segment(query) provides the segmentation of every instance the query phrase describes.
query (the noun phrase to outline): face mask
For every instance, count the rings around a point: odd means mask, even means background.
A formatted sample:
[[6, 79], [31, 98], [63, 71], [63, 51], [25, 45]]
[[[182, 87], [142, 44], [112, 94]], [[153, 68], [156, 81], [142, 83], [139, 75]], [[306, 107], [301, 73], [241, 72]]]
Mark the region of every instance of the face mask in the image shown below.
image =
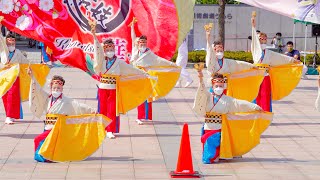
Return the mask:
[[261, 44], [261, 48], [262, 50], [266, 49], [267, 45], [265, 44]]
[[224, 89], [222, 87], [218, 87], [214, 89], [214, 94], [219, 95], [221, 95], [223, 93]]
[[292, 48], [287, 48], [289, 53], [290, 52], [294, 49]]
[[277, 40], [278, 39], [282, 38], [280, 36], [276, 36]]
[[145, 52], [146, 48], [147, 47], [142, 46], [144, 47], [141, 47], [139, 48], [140, 52]]
[[57, 91], [52, 91], [52, 95], [54, 98], [58, 98], [62, 93], [63, 92]]
[[114, 57], [115, 53], [116, 52], [110, 51], [109, 52], [105, 52], [105, 57], [106, 55], [109, 59], [110, 58]]
[[11, 52], [15, 51], [15, 46], [8, 46], [8, 50]]
[[222, 59], [224, 57], [224, 53], [223, 52], [220, 52], [216, 53], [216, 55], [218, 59]]

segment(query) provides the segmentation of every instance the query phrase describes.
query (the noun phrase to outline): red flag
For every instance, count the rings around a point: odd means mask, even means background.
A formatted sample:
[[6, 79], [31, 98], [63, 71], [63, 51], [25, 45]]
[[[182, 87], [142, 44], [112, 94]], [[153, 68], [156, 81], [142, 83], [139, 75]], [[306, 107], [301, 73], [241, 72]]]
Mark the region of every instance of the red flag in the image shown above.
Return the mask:
[[[186, 30], [181, 30], [185, 26], [191, 27], [192, 22], [192, 18], [187, 19], [191, 21], [181, 23], [181, 2], [174, 0], [99, 0], [92, 1], [90, 0], [2, 0], [0, 4], [0, 15], [5, 17], [3, 24], [9, 29], [22, 35], [42, 42], [52, 49], [53, 52], [52, 57], [61, 61], [62, 63], [76, 67], [88, 72], [92, 70], [92, 63], [88, 55], [92, 58], [93, 54], [93, 37], [91, 34], [88, 20], [93, 20], [97, 22], [97, 28], [96, 30], [98, 38], [101, 42], [107, 38], [112, 38], [116, 45], [116, 53], [120, 59], [126, 60], [130, 54], [132, 45], [129, 24], [135, 16], [138, 21], [136, 29], [137, 35], [145, 34], [148, 38], [148, 46], [158, 55], [165, 58], [170, 59], [174, 53], [178, 43], [182, 37], [186, 35]], [[188, 7], [193, 18], [193, 11], [192, 0], [186, 0], [185, 4], [191, 4], [190, 6], [184, 6], [184, 10], [189, 10], [185, 7]]]

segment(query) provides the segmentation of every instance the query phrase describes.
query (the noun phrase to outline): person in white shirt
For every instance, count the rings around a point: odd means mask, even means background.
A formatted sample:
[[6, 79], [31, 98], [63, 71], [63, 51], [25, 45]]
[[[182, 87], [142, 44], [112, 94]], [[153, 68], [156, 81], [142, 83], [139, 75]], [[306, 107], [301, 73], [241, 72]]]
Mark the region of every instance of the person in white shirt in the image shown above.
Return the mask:
[[186, 81], [185, 88], [190, 86], [193, 82], [193, 81], [189, 73], [186, 69], [186, 68], [188, 61], [188, 42], [186, 37], [180, 46], [178, 50], [178, 55], [176, 60], [176, 64], [181, 67], [181, 71], [180, 78], [177, 83], [176, 86], [177, 87], [181, 87], [181, 81], [185, 79]]

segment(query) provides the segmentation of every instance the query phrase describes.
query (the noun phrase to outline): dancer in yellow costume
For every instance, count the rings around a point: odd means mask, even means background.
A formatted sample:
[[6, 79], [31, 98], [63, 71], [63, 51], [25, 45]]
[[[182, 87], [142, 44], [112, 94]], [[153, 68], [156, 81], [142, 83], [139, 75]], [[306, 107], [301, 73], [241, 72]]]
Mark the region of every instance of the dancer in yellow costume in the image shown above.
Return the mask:
[[224, 47], [222, 41], [216, 41], [211, 45], [211, 31], [213, 24], [205, 25], [207, 44], [207, 48], [206, 61], [207, 71], [210, 76], [215, 73], [219, 73], [224, 75], [224, 79], [226, 87], [226, 94], [235, 98], [240, 99], [251, 101], [257, 97], [259, 90], [259, 88], [264, 76], [264, 70], [260, 70], [254, 65], [250, 63], [246, 62], [233, 60], [224, 58]]
[[84, 104], [78, 103], [78, 102], [67, 97], [63, 93], [63, 87], [66, 81], [60, 76], [54, 76], [51, 81], [50, 86], [50, 93], [45, 92], [40, 86], [33, 76], [31, 70], [28, 71], [32, 78], [30, 90], [30, 99], [29, 103], [31, 112], [37, 117], [40, 118], [44, 111], [46, 114], [46, 119], [44, 122], [44, 132], [36, 137], [34, 140], [35, 146], [35, 160], [42, 162], [51, 162], [79, 161], [88, 157], [97, 150], [102, 143], [106, 135], [105, 129], [109, 123], [110, 120], [105, 116], [96, 114], [96, 110]]
[[193, 108], [195, 112], [205, 118], [205, 122], [203, 127], [201, 141], [203, 144], [203, 155], [202, 159], [203, 163], [208, 164], [218, 162], [219, 158], [224, 159], [231, 159], [234, 157], [241, 156], [248, 152], [260, 143], [260, 136], [270, 124], [272, 120], [272, 114], [262, 112], [260, 107], [257, 105], [244, 100], [239, 100], [223, 94], [224, 88], [223, 75], [219, 74], [215, 74], [212, 78], [212, 83], [213, 93], [208, 92], [203, 81], [203, 75], [200, 68], [199, 72], [200, 84], [195, 99]]
[[138, 107], [138, 116], [136, 122], [139, 124], [143, 124], [143, 120], [152, 120], [152, 100], [155, 100], [165, 96], [173, 89], [179, 78], [181, 69], [174, 63], [167, 60], [158, 56], [151, 51], [147, 46], [147, 38], [145, 35], [141, 35], [138, 39], [138, 44], [133, 42], [137, 41], [136, 34], [134, 29], [134, 25], [137, 21], [134, 19], [131, 25], [131, 31], [133, 47], [132, 50], [132, 56], [129, 62], [138, 68], [142, 69], [150, 75], [158, 78], [155, 80], [151, 80], [154, 87], [154, 92], [153, 90], [152, 98], [144, 99], [147, 100]]
[[[44, 86], [45, 78], [49, 72], [49, 68], [45, 65], [37, 64], [31, 64], [18, 48], [16, 50], [16, 40], [14, 35], [9, 34], [4, 38], [1, 33], [0, 38], [0, 57], [1, 61], [0, 66], [0, 97], [2, 97], [3, 103], [5, 108], [6, 116], [5, 124], [12, 124], [18, 119], [23, 119], [23, 113], [22, 109], [21, 102], [29, 100], [28, 99], [30, 81], [30, 77], [26, 74], [26, 68], [30, 66], [34, 70], [35, 78], [38, 79], [40, 84]], [[0, 29], [1, 27], [1, 19], [0, 17]]]
[[253, 11], [251, 22], [252, 20], [252, 42], [251, 47], [254, 64], [260, 68], [266, 70], [265, 76], [261, 84], [260, 88], [259, 93], [256, 99], [256, 103], [260, 106], [266, 111], [272, 112], [272, 100], [279, 100], [290, 94], [292, 91], [298, 84], [301, 78], [303, 65], [300, 61], [288, 56], [266, 49], [267, 38], [266, 34], [262, 32], [258, 35], [255, 28], [256, 26], [256, 15]]
[[150, 79], [148, 74], [119, 59], [115, 54], [115, 45], [111, 39], [108, 39], [103, 42], [103, 47], [100, 43], [95, 33], [95, 23], [91, 21], [91, 26], [94, 39], [94, 68], [95, 74], [100, 75], [100, 80], [98, 96], [99, 103], [98, 108], [99, 112], [112, 120], [111, 124], [106, 128], [108, 138], [115, 138], [114, 133], [119, 133], [120, 129], [120, 113], [125, 113], [139, 105], [152, 94], [152, 88]]

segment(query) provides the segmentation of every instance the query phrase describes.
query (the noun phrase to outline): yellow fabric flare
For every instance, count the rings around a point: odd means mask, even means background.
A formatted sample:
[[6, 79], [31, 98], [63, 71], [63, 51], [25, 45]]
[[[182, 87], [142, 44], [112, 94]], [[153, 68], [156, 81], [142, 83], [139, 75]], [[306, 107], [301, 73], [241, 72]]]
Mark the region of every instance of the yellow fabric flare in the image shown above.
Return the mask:
[[264, 76], [265, 70], [261, 70], [251, 69], [252, 70], [241, 71], [243, 72], [234, 73], [231, 75], [226, 75], [227, 79], [227, 95], [233, 97], [237, 99], [246, 100], [250, 102], [254, 100], [257, 96], [259, 92], [260, 86], [264, 78]]
[[58, 117], [57, 121], [55, 125], [45, 140], [38, 153], [44, 157], [44, 158], [54, 162], [80, 161], [85, 159], [98, 150], [104, 139], [105, 139], [106, 133], [105, 129], [108, 125], [111, 120], [105, 116], [100, 114], [88, 114], [84, 115], [71, 116], [55, 115], [47, 115], [47, 117]]
[[157, 77], [157, 80], [153, 79], [152, 78], [151, 83], [153, 87], [153, 91], [152, 96], [154, 101], [155, 100], [165, 96], [173, 89], [180, 76], [180, 71], [182, 70], [178, 67], [159, 67], [155, 68], [148, 68], [147, 73], [152, 76]]
[[287, 64], [289, 65], [284, 65], [273, 67], [270, 68], [269, 71], [271, 82], [272, 96], [272, 100], [279, 100], [289, 95], [296, 87], [300, 81], [302, 74], [303, 64]]
[[262, 113], [260, 112], [252, 112], [250, 113], [241, 113], [222, 115], [221, 141], [220, 150], [220, 157], [225, 159], [229, 159], [238, 156], [244, 155], [260, 143], [260, 136], [267, 128], [271, 123], [273, 117], [273, 113], [267, 112]]
[[14, 64], [16, 65], [12, 65], [6, 68], [0, 69], [0, 97], [1, 97], [7, 93], [7, 92], [12, 86], [16, 80], [19, 75], [19, 64]]
[[118, 84], [117, 85], [117, 98], [119, 99], [118, 104], [118, 113], [122, 113], [123, 114], [129, 111], [130, 110], [135, 108], [144, 102], [147, 98], [151, 96], [152, 92], [152, 87], [150, 81], [150, 79], [144, 76], [139, 77], [131, 76], [121, 76]]
[[[29, 64], [20, 64], [20, 75], [19, 73], [20, 81], [20, 87], [21, 101], [27, 101], [29, 97], [30, 86], [31, 78], [27, 73], [27, 69], [29, 66]], [[32, 71], [32, 73], [34, 77], [40, 85], [42, 87], [43, 87], [46, 81], [46, 78], [50, 71], [50, 69], [47, 65], [41, 64], [30, 64], [30, 67]]]

